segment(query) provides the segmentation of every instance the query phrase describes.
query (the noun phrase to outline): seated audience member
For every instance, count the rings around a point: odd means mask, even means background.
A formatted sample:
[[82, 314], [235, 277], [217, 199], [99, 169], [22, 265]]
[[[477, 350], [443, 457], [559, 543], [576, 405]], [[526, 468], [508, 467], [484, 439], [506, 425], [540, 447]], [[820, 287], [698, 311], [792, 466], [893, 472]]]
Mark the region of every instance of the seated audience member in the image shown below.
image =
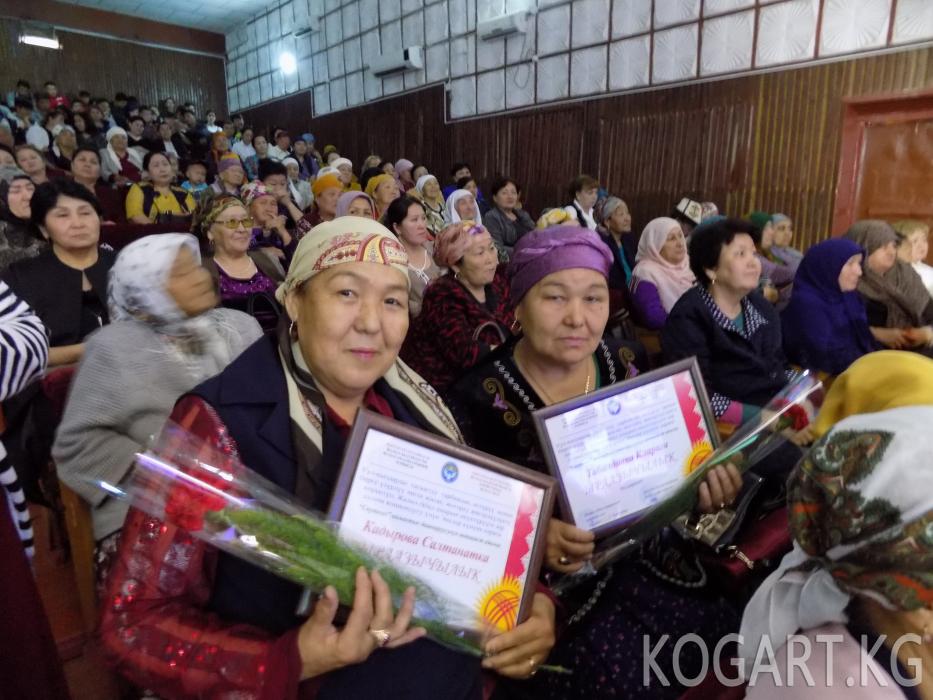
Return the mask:
[[430, 174], [424, 174], [417, 179], [414, 192], [420, 198], [425, 210], [429, 232], [432, 239], [445, 227], [445, 202], [442, 196], [440, 185], [436, 177]]
[[234, 142], [231, 150], [240, 158], [246, 173], [246, 180], [251, 181], [258, 178], [258, 158], [257, 153], [253, 145], [254, 135], [254, 130], [250, 127], [245, 127], [241, 133], [241, 138]]
[[130, 117], [127, 121], [128, 128], [127, 135], [127, 140], [128, 148], [134, 149], [140, 154], [144, 156], [149, 150], [149, 143], [145, 136], [145, 122], [141, 116], [137, 115]]
[[491, 185], [490, 192], [494, 206], [483, 215], [483, 224], [489, 232], [501, 253], [500, 258], [508, 260], [515, 245], [520, 238], [535, 228], [535, 222], [530, 216], [520, 205], [517, 183], [509, 178], [497, 178]]
[[770, 286], [777, 290], [777, 298], [772, 297], [769, 290], [765, 290], [765, 295], [768, 300], [775, 304], [779, 310], [785, 307], [791, 295], [795, 269], [787, 265], [785, 261], [777, 256], [773, 250], [775, 231], [770, 214], [764, 212], [754, 211], [747, 217], [761, 232], [757, 252], [762, 269], [760, 283], [760, 290]]
[[[382, 173], [390, 176], [396, 179], [397, 183], [397, 175], [395, 171], [394, 164], [390, 161], [382, 161], [377, 167]], [[327, 158], [327, 165], [330, 165], [335, 160], [341, 156], [337, 153], [336, 150], [326, 154]]]
[[705, 201], [701, 203], [701, 222], [706, 219], [711, 217], [720, 215], [720, 211], [716, 203], [709, 201]]
[[261, 182], [256, 181], [243, 186], [242, 199], [253, 222], [252, 234], [250, 246], [251, 250], [261, 249], [278, 258], [286, 268], [298, 243], [288, 230], [285, 216], [279, 213], [277, 200]]
[[489, 209], [489, 207], [482, 197], [479, 188], [477, 181], [472, 177], [464, 177], [457, 181], [457, 189], [466, 190], [472, 194], [480, 210], [481, 215], [485, 216]]
[[67, 108], [71, 107], [70, 99], [65, 95], [59, 94], [56, 83], [52, 81], [47, 81], [44, 85], [46, 93], [49, 99], [50, 108], [55, 109], [62, 107]]
[[257, 175], [258, 171], [259, 163], [264, 160], [268, 159], [269, 142], [264, 134], [255, 134], [253, 138], [253, 147], [256, 152], [257, 162]]
[[670, 311], [661, 335], [662, 347], [667, 363], [696, 356], [717, 419], [733, 425], [743, 424], [783, 388], [792, 375], [783, 353], [780, 320], [776, 311], [756, 290], [762, 267], [756, 252], [760, 234], [757, 227], [744, 220], [727, 219], [703, 225], [695, 230], [689, 241], [688, 251], [690, 266], [698, 282], [684, 293]]
[[659, 330], [663, 327], [671, 310], [683, 294], [694, 285], [696, 278], [690, 267], [685, 238], [678, 222], [671, 218], [663, 217], [652, 220], [645, 228], [639, 241], [635, 267], [632, 273], [631, 292], [632, 305], [639, 322], [648, 329]]
[[46, 246], [37, 228], [32, 224], [30, 204], [36, 187], [28, 176], [17, 168], [6, 166], [0, 169], [0, 275], [10, 266], [17, 261], [37, 256]]
[[929, 250], [929, 226], [921, 221], [913, 220], [905, 220], [893, 223], [893, 228], [901, 237], [898, 247], [898, 258], [911, 265], [918, 274], [929, 293], [933, 296], [933, 266], [928, 265], [925, 261]]
[[99, 148], [95, 141], [97, 134], [93, 130], [93, 126], [89, 124], [87, 119], [83, 114], [75, 113], [72, 120], [76, 135], [76, 141], [79, 146], [91, 146], [98, 150]]
[[216, 177], [221, 159], [230, 152], [230, 144], [229, 140], [224, 132], [220, 131], [212, 132], [210, 136], [210, 147], [206, 161], [208, 168], [208, 177], [212, 178]]
[[699, 225], [703, 218], [703, 211], [701, 203], [685, 196], [673, 208], [671, 214], [671, 218], [675, 219], [680, 224], [685, 236], [689, 238], [694, 229]]
[[207, 173], [207, 167], [205, 163], [201, 161], [195, 160], [188, 163], [185, 169], [185, 180], [180, 186], [192, 195], [196, 201], [200, 201], [201, 197], [206, 191], [210, 190], [210, 186], [206, 183]]
[[[380, 574], [361, 570], [355, 578], [356, 602], [346, 623], [333, 620], [339, 606], [331, 586], [316, 601], [313, 615], [306, 619], [294, 615], [303, 589], [211, 548], [184, 530], [153, 524], [152, 517], [131, 509], [124, 527], [121, 548], [111, 578], [110, 593], [117, 596], [133, 577], [139, 562], [152, 574], [137, 582], [139, 593], [117, 610], [107, 605], [102, 623], [103, 641], [119, 661], [119, 669], [136, 683], [166, 697], [186, 696], [194, 686], [204, 696], [365, 698], [391, 687], [393, 696], [410, 699], [480, 700], [486, 684], [481, 667], [517, 678], [528, 677], [549, 653], [554, 637], [554, 606], [544, 594], [535, 594], [529, 620], [486, 643], [484, 663], [419, 638], [424, 632], [406, 629], [415, 602], [411, 591], [404, 596], [398, 616]], [[331, 487], [315, 478], [337, 470], [351, 424], [360, 408], [367, 407], [452, 440], [461, 440], [450, 413], [417, 375], [396, 359], [409, 322], [404, 303], [392, 303], [406, 294], [405, 251], [384, 227], [374, 221], [346, 217], [320, 225], [298, 245], [293, 270], [277, 294], [293, 324], [283, 323], [280, 336], [257, 341], [217, 377], [197, 387], [177, 404], [170, 419], [190, 417], [195, 437], [216, 448], [232, 443], [259, 474], [292, 491], [300, 475], [312, 475], [307, 504], [322, 511], [331, 498]], [[183, 644], [186, 657], [202, 659], [195, 664], [179, 663], [175, 669], [154, 660], [164, 658], [166, 645]], [[347, 350], [362, 342], [380, 348], [371, 358]], [[388, 629], [381, 652], [372, 629]], [[347, 256], [330, 256], [337, 243], [349, 247]], [[370, 244], [380, 255], [360, 260]], [[360, 303], [346, 304], [348, 291]], [[167, 561], [164, 551], [181, 552]], [[306, 420], [310, 412], [322, 418]]]
[[20, 170], [19, 166], [17, 165], [15, 156], [13, 151], [13, 147], [9, 147], [3, 144], [0, 144], [0, 168], [12, 168], [10, 169]]
[[331, 167], [336, 168], [338, 177], [343, 185], [344, 191], [348, 191], [352, 190], [361, 191], [361, 188], [355, 177], [352, 169], [353, 163], [349, 159], [343, 157], [335, 159]]
[[433, 259], [433, 245], [429, 239], [424, 207], [419, 201], [404, 196], [391, 203], [383, 219], [383, 224], [396, 235], [408, 254], [408, 271], [409, 281], [408, 308], [410, 316], [415, 319], [420, 313], [425, 288], [443, 273]]
[[338, 199], [335, 211], [335, 218], [343, 216], [356, 216], [367, 218], [374, 219], [374, 205], [371, 198], [366, 193], [358, 191], [351, 191], [341, 194]]
[[[307, 144], [307, 155], [315, 160], [318, 168], [323, 166], [323, 158], [316, 146], [316, 140], [314, 135], [310, 132], [306, 132], [301, 135], [302, 140]], [[312, 175], [317, 174], [312, 172]]]
[[94, 537], [105, 560], [95, 556], [99, 583], [105, 582], [111, 556], [114, 552], [128, 507], [125, 501], [106, 497], [105, 492], [89, 483], [92, 478], [118, 486], [131, 470], [136, 453], [146, 451], [153, 435], [159, 435], [178, 397], [221, 371], [262, 334], [255, 320], [236, 310], [217, 309], [218, 297], [208, 270], [201, 266], [197, 239], [189, 234], [164, 233], [147, 236], [131, 243], [119, 253], [110, 274], [108, 297], [111, 323], [88, 340], [84, 355], [70, 390], [69, 399], [52, 449], [59, 477], [92, 505]]
[[[361, 174], [371, 169], [376, 169], [383, 160], [378, 154], [371, 154], [364, 159], [361, 169]], [[365, 189], [365, 183], [361, 182], [361, 186]]]
[[72, 364], [82, 358], [85, 337], [108, 322], [106, 303], [107, 277], [115, 256], [110, 250], [100, 247], [101, 212], [99, 203], [87, 188], [68, 179], [60, 179], [37, 186], [30, 202], [32, 224], [39, 229], [50, 246], [36, 257], [19, 261], [7, 269], [4, 279], [14, 292], [34, 309], [49, 331], [49, 367]]
[[381, 219], [392, 202], [400, 197], [401, 193], [397, 182], [393, 176], [384, 173], [380, 173], [369, 178], [364, 190], [372, 199], [376, 208], [375, 214], [377, 219]]
[[885, 351], [862, 357], [837, 379], [826, 396], [815, 431], [822, 436], [788, 481], [788, 510], [795, 547], [758, 589], [744, 611], [740, 633], [744, 643], [740, 648], [748, 678], [758, 655], [778, 677], [768, 671], [753, 674], [756, 681], [747, 688], [747, 700], [850, 698], [861, 700], [888, 700], [931, 697], [933, 686], [928, 670], [933, 661], [933, 578], [930, 573], [933, 544], [928, 535], [933, 524], [933, 469], [929, 468], [933, 445], [933, 362], [916, 354]]
[[188, 154], [188, 150], [184, 141], [180, 135], [176, 133], [172, 125], [176, 121], [172, 118], [163, 120], [158, 127], [158, 137], [153, 145], [152, 150], [160, 151], [175, 155], [183, 160], [187, 158]]
[[844, 371], [858, 358], [881, 347], [871, 333], [864, 306], [856, 290], [861, 277], [865, 251], [856, 243], [847, 239], [831, 239], [812, 246], [798, 267], [793, 295], [786, 309], [781, 314], [784, 350], [789, 361], [804, 368], [836, 375]]
[[25, 143], [35, 147], [40, 153], [47, 153], [51, 142], [50, 130], [57, 124], [63, 121], [61, 113], [56, 111], [49, 112], [40, 112], [41, 116], [39, 120], [29, 126], [25, 135]]
[[311, 205], [314, 200], [311, 188], [311, 184], [307, 181], [300, 178], [300, 167], [298, 161], [293, 157], [289, 156], [281, 162], [286, 167], [288, 178], [288, 187], [292, 199], [300, 210], [304, 211]]
[[443, 188], [443, 193], [445, 200], [449, 199], [450, 194], [457, 190], [458, 188], [456, 183], [463, 177], [472, 177], [471, 169], [469, 164], [464, 162], [458, 162], [453, 164], [450, 171], [451, 179], [451, 183]]
[[394, 165], [395, 175], [400, 189], [403, 194], [407, 192], [415, 186], [415, 181], [412, 174], [414, 163], [406, 158], [400, 158]]
[[473, 194], [466, 190], [458, 189], [452, 192], [447, 198], [445, 210], [445, 220], [450, 224], [471, 221], [476, 224], [482, 224], [482, 217], [479, 206]]
[[420, 164], [416, 164], [412, 169], [412, 178], [416, 184], [422, 176], [429, 174], [429, 170], [426, 165]]
[[597, 223], [594, 217], [594, 207], [598, 199], [599, 184], [597, 180], [585, 174], [581, 174], [570, 183], [569, 194], [573, 202], [566, 207], [567, 212], [576, 218], [580, 226], [596, 231]]
[[51, 161], [53, 166], [63, 171], [68, 172], [71, 168], [71, 162], [77, 148], [77, 141], [74, 128], [66, 124], [58, 124], [52, 130]]
[[290, 135], [285, 129], [278, 129], [274, 135], [274, 145], [269, 146], [267, 157], [273, 160], [280, 162], [291, 155], [290, 140]]
[[71, 174], [74, 181], [83, 186], [97, 198], [100, 204], [104, 223], [122, 223], [126, 222], [125, 209], [125, 200], [120, 191], [102, 181], [100, 177], [101, 169], [100, 158], [98, 150], [91, 146], [81, 146], [75, 151], [71, 165]]
[[857, 290], [865, 305], [869, 325], [875, 338], [885, 346], [895, 349], [912, 349], [929, 354], [933, 349], [933, 301], [915, 270], [908, 264], [897, 260], [897, 234], [888, 223], [880, 220], [861, 220], [852, 225], [844, 236], [865, 249], [866, 256]]
[[638, 239], [632, 232], [632, 218], [627, 205], [621, 198], [609, 196], [598, 201], [594, 209], [594, 214], [598, 223], [597, 232], [613, 254], [613, 264], [610, 269], [608, 280], [610, 292], [611, 307], [613, 311], [617, 310], [628, 296], [627, 292], [636, 262]]
[[336, 216], [336, 205], [343, 191], [343, 185], [334, 173], [326, 173], [321, 169], [311, 188], [314, 199], [313, 206], [298, 220], [298, 230], [302, 236], [321, 223], [333, 220]]
[[[288, 179], [287, 168], [281, 162], [270, 159], [266, 159], [260, 162], [259, 170], [260, 180], [269, 192], [275, 196], [278, 202], [279, 213], [287, 217], [289, 228], [302, 227], [301, 221], [306, 215], [296, 204], [293, 200], [288, 185]], [[298, 228], [299, 238], [303, 228]]]
[[127, 193], [125, 206], [127, 220], [132, 223], [143, 224], [160, 222], [166, 223], [175, 219], [190, 217], [195, 210], [196, 202], [191, 193], [180, 187], [173, 184], [174, 176], [170, 161], [165, 153], [157, 152], [148, 152], [144, 158], [143, 169], [148, 175], [148, 180], [132, 184]]
[[49, 167], [43, 154], [33, 146], [25, 144], [15, 147], [15, 155], [17, 164], [22, 171], [37, 185], [49, 182], [51, 178], [61, 175], [60, 171], [54, 170]]
[[262, 250], [250, 250], [253, 222], [241, 200], [230, 195], [220, 195], [216, 197], [205, 197], [200, 201], [194, 220], [194, 228], [201, 241], [202, 249], [206, 247], [211, 254], [202, 261], [214, 279], [223, 305], [244, 310], [250, 310], [265, 331], [273, 331], [278, 321], [279, 310], [273, 298], [276, 288], [284, 279], [284, 271], [279, 261]]
[[100, 152], [103, 179], [119, 186], [128, 186], [133, 183], [141, 181], [143, 165], [142, 158], [136, 150], [128, 148], [127, 133], [124, 129], [115, 126], [106, 131], [106, 146]]
[[[361, 191], [366, 191], [370, 179], [384, 173], [382, 173], [376, 166], [362, 170], [359, 179]], [[320, 169], [318, 174], [320, 176]]]
[[231, 152], [223, 155], [220, 159], [217, 166], [217, 176], [211, 188], [215, 194], [230, 194], [236, 196], [240, 196], [240, 190], [244, 183], [245, 175], [245, 171], [238, 155]]
[[[509, 264], [510, 291], [520, 335], [492, 353], [458, 381], [449, 394], [449, 405], [470, 445], [534, 470], [547, 471], [531, 412], [627, 379], [647, 366], [643, 349], [635, 343], [625, 343], [603, 337], [609, 314], [607, 275], [612, 261], [611, 253], [593, 232], [575, 225], [534, 231], [519, 240]], [[523, 685], [520, 696], [552, 700], [575, 698], [678, 698], [684, 691], [676, 685], [663, 690], [643, 683], [644, 640], [696, 633], [711, 647], [738, 624], [738, 611], [706, 581], [705, 571], [688, 548], [672, 546], [670, 539], [658, 536], [635, 554], [582, 580], [573, 595], [563, 598], [564, 612], [573, 620], [560, 636], [549, 661], [573, 670], [572, 675], [541, 673]], [[545, 566], [554, 575], [578, 572], [594, 553], [594, 534], [557, 519], [555, 514], [548, 526]], [[742, 482], [737, 469], [722, 466], [699, 487], [700, 510], [710, 512], [733, 501]], [[652, 658], [673, 682], [672, 668], [682, 668], [685, 676], [694, 677], [706, 665], [700, 653], [672, 655], [670, 645]]]
[[[15, 157], [13, 154], [13, 149], [15, 146], [15, 139], [13, 135], [12, 128], [8, 120], [0, 116], [0, 147], [7, 150], [12, 161], [15, 165]], [[2, 160], [0, 160], [0, 165], [4, 164]]]
[[314, 179], [320, 166], [319, 165], [316, 158], [311, 153], [309, 145], [304, 135], [295, 139], [292, 145], [293, 156], [299, 165], [299, 177], [303, 180], [309, 181]]
[[510, 337], [513, 318], [504, 267], [498, 268], [498, 253], [489, 233], [479, 224], [466, 221], [448, 225], [434, 241], [434, 259], [439, 268], [447, 268], [447, 273], [433, 281], [424, 292], [421, 313], [413, 323], [402, 350], [402, 358], [443, 395], [456, 379]]
[[205, 116], [204, 130], [209, 134], [219, 133], [223, 131], [222, 125], [217, 124], [216, 114], [213, 110], [209, 110]]
[[771, 247], [772, 253], [786, 264], [795, 274], [804, 256], [802, 252], [790, 246], [794, 236], [793, 221], [787, 215], [776, 213], [771, 216], [771, 221], [774, 228], [774, 241]]

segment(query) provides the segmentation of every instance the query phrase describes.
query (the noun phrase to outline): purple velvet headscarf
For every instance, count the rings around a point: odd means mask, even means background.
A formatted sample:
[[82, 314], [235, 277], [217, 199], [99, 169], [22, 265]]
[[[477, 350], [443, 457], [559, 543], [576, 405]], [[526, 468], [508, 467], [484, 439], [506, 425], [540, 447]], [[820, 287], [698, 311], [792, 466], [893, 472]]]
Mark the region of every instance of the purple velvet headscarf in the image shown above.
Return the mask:
[[578, 226], [555, 226], [544, 229], [531, 231], [521, 237], [514, 248], [508, 268], [512, 302], [517, 305], [529, 290], [543, 278], [550, 274], [566, 269], [579, 268], [591, 269], [607, 277], [613, 262], [612, 253], [595, 232]]

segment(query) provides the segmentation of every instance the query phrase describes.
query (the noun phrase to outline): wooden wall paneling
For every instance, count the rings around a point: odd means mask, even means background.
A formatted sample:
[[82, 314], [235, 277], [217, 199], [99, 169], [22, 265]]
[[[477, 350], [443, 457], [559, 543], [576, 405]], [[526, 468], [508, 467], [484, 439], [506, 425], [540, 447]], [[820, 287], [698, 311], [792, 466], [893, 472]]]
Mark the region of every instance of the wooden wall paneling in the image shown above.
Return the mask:
[[219, 58], [147, 46], [140, 44], [62, 31], [57, 32], [64, 48], [56, 51], [18, 43], [19, 21], [0, 18], [0, 84], [5, 94], [21, 78], [28, 80], [35, 90], [40, 90], [47, 79], [56, 80], [60, 91], [71, 94], [85, 88], [96, 96], [112, 97], [118, 90], [137, 96], [144, 103], [154, 103], [167, 96], [174, 96], [177, 102], [193, 102], [200, 110], [215, 109], [219, 116], [227, 113], [224, 60]]
[[565, 184], [581, 170], [590, 173], [629, 203], [637, 230], [654, 217], [666, 215], [680, 197], [689, 194], [716, 202], [724, 212], [740, 216], [755, 208], [783, 212], [794, 218], [798, 244], [807, 247], [830, 234], [838, 172], [845, 98], [933, 88], [933, 48], [929, 47], [662, 90], [618, 96], [445, 124], [444, 89], [439, 86], [309, 120], [307, 92], [248, 112], [252, 121], [262, 127], [279, 124], [300, 132], [310, 124], [321, 145], [332, 142], [356, 163], [372, 151], [394, 160], [402, 155], [425, 164], [445, 182], [452, 160], [470, 161], [476, 175], [487, 179], [503, 169], [524, 187], [526, 205], [534, 215], [542, 208], [565, 203]]

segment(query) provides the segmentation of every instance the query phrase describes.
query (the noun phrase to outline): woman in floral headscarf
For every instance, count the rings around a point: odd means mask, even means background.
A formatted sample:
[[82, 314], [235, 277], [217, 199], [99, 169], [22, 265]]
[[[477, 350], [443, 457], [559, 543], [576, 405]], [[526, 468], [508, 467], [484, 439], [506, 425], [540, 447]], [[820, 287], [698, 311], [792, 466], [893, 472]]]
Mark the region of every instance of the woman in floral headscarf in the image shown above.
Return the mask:
[[[303, 588], [234, 557], [215, 550], [186, 531], [130, 509], [110, 588], [116, 604], [106, 607], [101, 625], [105, 644], [117, 659], [121, 670], [138, 684], [166, 697], [190, 696], [193, 688], [202, 697], [311, 698], [326, 700], [377, 697], [390, 687], [392, 696], [409, 700], [480, 700], [484, 686], [480, 662], [423, 639], [424, 629], [409, 627], [415, 591], [407, 591], [396, 614], [387, 586], [377, 570], [356, 572], [356, 602], [345, 622], [335, 621], [338, 605], [335, 589], [327, 586], [307, 620], [295, 615]], [[425, 382], [397, 358], [408, 327], [408, 279], [406, 250], [384, 226], [368, 218], [345, 216], [317, 226], [300, 241], [286, 279], [276, 293], [290, 317], [280, 325], [278, 337], [259, 340], [217, 377], [198, 386], [178, 402], [171, 417], [217, 450], [235, 451], [249, 467], [291, 493], [306, 506], [323, 512], [330, 501], [350, 427], [359, 409], [369, 409], [452, 440], [462, 440], [449, 411]], [[554, 637], [554, 607], [544, 593], [536, 593], [530, 619], [487, 642], [483, 666], [508, 677], [527, 678], [549, 653]], [[140, 566], [150, 574], [139, 578]], [[128, 586], [135, 594], [122, 597]]]
[[[792, 691], [785, 691], [771, 673], [760, 674], [746, 696], [754, 700], [777, 698], [836, 698], [881, 700], [887, 698], [933, 698], [933, 517], [933, 434], [933, 361], [912, 353], [884, 351], [862, 357], [837, 379], [828, 395], [815, 430], [823, 435], [791, 477], [788, 489], [790, 522], [795, 541], [794, 549], [754, 595], [743, 614], [741, 655], [745, 658], [747, 678], [753, 671], [749, 666], [767, 642], [775, 651], [782, 684], [789, 687], [790, 673], [799, 673], [801, 667], [786, 663], [788, 635], [800, 632], [797, 647], [806, 639], [814, 653], [804, 660], [807, 682], [797, 674]], [[827, 646], [823, 635], [831, 635], [838, 643]], [[922, 668], [922, 679], [910, 680]]]
[[127, 508], [124, 502], [108, 497], [91, 483], [93, 479], [118, 485], [131, 469], [136, 453], [145, 449], [151, 436], [159, 433], [178, 396], [218, 372], [261, 335], [256, 321], [237, 311], [215, 308], [218, 298], [208, 272], [201, 266], [198, 241], [190, 234], [166, 233], [142, 237], [122, 250], [109, 273], [108, 302], [111, 322], [89, 337], [52, 451], [60, 478], [91, 504], [95, 539], [99, 542], [107, 540], [112, 553], [112, 536], [120, 531]]

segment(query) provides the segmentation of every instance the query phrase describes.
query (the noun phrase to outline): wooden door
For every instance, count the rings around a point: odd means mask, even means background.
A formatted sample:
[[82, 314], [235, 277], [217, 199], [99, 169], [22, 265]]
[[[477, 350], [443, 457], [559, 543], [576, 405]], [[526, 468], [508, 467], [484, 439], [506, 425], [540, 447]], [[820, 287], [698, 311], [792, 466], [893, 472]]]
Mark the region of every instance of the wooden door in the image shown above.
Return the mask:
[[933, 92], [912, 95], [854, 100], [845, 105], [840, 171], [833, 222], [833, 235], [841, 235], [855, 220], [869, 218], [893, 221], [906, 218], [923, 220], [933, 228]]

